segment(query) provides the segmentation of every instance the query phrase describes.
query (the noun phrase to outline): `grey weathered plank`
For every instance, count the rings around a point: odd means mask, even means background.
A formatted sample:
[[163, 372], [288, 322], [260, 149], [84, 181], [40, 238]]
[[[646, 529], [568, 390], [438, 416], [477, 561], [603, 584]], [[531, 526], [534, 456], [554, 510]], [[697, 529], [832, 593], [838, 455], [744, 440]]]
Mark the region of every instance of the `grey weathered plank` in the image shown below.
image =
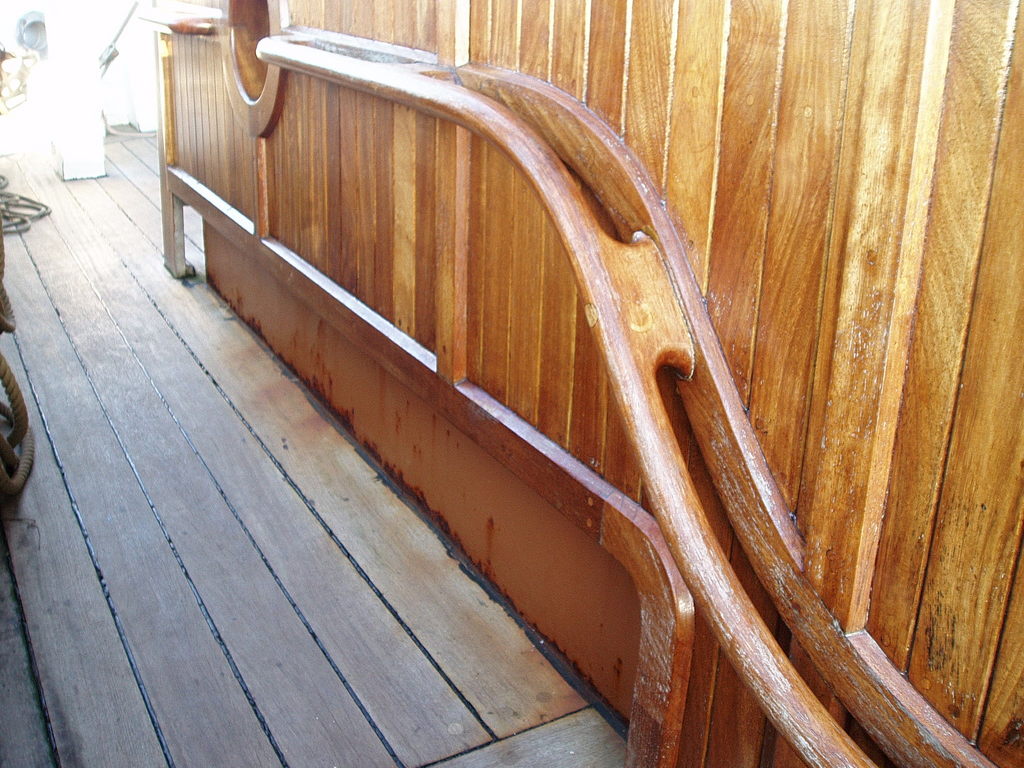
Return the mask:
[[625, 761], [625, 745], [622, 739], [592, 707], [574, 714], [438, 764], [438, 768], [524, 768], [539, 766], [557, 766], [561, 768], [619, 768]]
[[[26, 768], [41, 768], [54, 765], [43, 712], [41, 708], [27, 644], [15, 584], [8, 566], [8, 550], [4, 534], [0, 534], [0, 713], [0, 766], [22, 766]], [[31, 527], [35, 521], [15, 519], [9, 512], [17, 500], [4, 499], [0, 507], [0, 513], [6, 526], [9, 522], [12, 528]], [[8, 359], [17, 356], [13, 346], [5, 338], [0, 350]]]
[[[489, 740], [489, 735], [347, 560], [268, 456], [192, 357], [114, 254], [131, 252], [141, 246], [140, 237], [96, 184], [74, 185], [74, 200], [67, 190], [53, 189], [49, 195], [59, 227], [94, 229], [103, 242], [82, 243], [74, 256], [204, 462], [313, 630], [404, 762], [412, 764], [431, 762]], [[373, 492], [384, 500], [392, 493], [375, 482]], [[338, 458], [363, 463], [352, 451]], [[265, 390], [267, 405], [275, 401], [272, 390]], [[299, 433], [305, 426], [299, 422], [292, 427]], [[285, 381], [276, 373], [274, 381]]]
[[[47, 413], [51, 440], [59, 447], [60, 465], [124, 629], [128, 647], [132, 650], [172, 755], [182, 764], [223, 765], [273, 765], [279, 762], [200, 611], [115, 435], [25, 252], [8, 253], [8, 289], [17, 308], [22, 356], [42, 412]], [[37, 222], [27, 235], [29, 248], [55, 249], [69, 265], [70, 258], [48, 221]]]
[[[64, 328], [80, 358], [127, 455], [166, 536], [224, 642], [286, 760], [302, 765], [328, 760], [372, 766], [393, 764], [391, 757], [296, 614], [236, 519], [164, 400], [77, 263], [76, 253], [105, 246], [86, 228], [75, 230], [74, 254], [63, 248], [52, 221], [39, 222], [25, 237], [39, 274], [59, 309]], [[30, 188], [40, 192], [47, 179], [33, 171], [26, 173]], [[277, 513], [264, 507], [263, 514]]]

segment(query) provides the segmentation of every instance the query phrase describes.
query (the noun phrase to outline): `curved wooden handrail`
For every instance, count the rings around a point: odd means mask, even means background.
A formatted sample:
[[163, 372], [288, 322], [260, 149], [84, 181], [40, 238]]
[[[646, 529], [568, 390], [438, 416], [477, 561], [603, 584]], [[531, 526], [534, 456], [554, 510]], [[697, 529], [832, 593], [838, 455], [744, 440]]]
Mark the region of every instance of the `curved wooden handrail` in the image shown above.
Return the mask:
[[[664, 252], [693, 331], [697, 356], [694, 377], [677, 385], [695, 434], [737, 536], [782, 617], [840, 699], [888, 754], [904, 765], [995, 767], [961, 734], [952, 727], [897, 670], [866, 632], [846, 635], [802, 573], [802, 545], [792, 515], [776, 485], [744, 409], [677, 232], [637, 159], [607, 125], [569, 96], [545, 82], [516, 73], [483, 66], [468, 66], [458, 69], [461, 82], [509, 106], [531, 124], [586, 183], [593, 186], [625, 227], [648, 231]], [[672, 549], [680, 542], [669, 537]]]
[[[676, 231], [653, 193], [643, 169], [605, 125], [570, 100], [489, 69], [462, 67], [455, 76], [416, 65], [394, 65], [367, 61], [272, 37], [259, 42], [258, 56], [268, 64], [318, 77], [389, 100], [462, 126], [499, 147], [526, 176], [544, 203], [570, 257], [587, 315], [608, 368], [615, 395], [636, 449], [651, 505], [682, 575], [726, 654], [774, 724], [810, 764], [834, 768], [873, 765], [813, 695], [756, 611], [710, 529], [664, 408], [655, 374], [665, 365], [676, 368], [688, 414], [738, 536], [782, 617], [821, 670], [840, 669], [851, 677], [826, 674], [841, 700], [890, 754], [905, 765], [992, 766], [922, 700], [903, 690], [900, 697], [857, 651], [800, 571], [800, 540], [746, 417]], [[612, 214], [625, 243], [606, 235], [594, 218], [581, 189], [564, 165], [569, 164], [591, 187]]]

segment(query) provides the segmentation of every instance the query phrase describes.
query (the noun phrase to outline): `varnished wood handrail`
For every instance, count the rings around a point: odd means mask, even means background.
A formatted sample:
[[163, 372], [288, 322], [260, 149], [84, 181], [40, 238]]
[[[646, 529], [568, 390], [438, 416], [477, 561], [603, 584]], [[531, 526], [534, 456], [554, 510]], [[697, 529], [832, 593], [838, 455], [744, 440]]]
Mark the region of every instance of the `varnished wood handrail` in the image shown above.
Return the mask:
[[140, 20], [154, 27], [160, 32], [194, 36], [204, 36], [213, 35], [222, 16], [220, 10], [198, 8], [193, 12], [167, 9], [155, 7], [140, 10], [137, 15]]
[[[785, 621], [853, 713], [889, 753], [906, 765], [992, 765], [929, 708], [906, 691], [897, 696], [884, 678], [866, 663], [801, 573], [799, 541], [741, 405], [675, 229], [649, 193], [643, 193], [643, 171], [598, 119], [567, 110], [576, 135], [539, 116], [546, 112], [495, 87], [496, 76], [466, 68], [459, 73], [490, 96], [480, 95], [437, 72], [427, 77], [421, 68], [370, 62], [271, 37], [259, 43], [258, 54], [265, 62], [350, 87], [461, 125], [502, 149], [528, 178], [546, 206], [571, 258], [587, 314], [608, 368], [615, 395], [636, 448], [651, 505], [680, 570], [727, 656], [776, 726], [811, 765], [868, 767], [872, 764], [812, 694], [756, 611], [710, 529], [661, 400], [656, 374], [662, 366], [674, 366], [682, 379], [679, 390], [735, 530]], [[557, 154], [561, 153], [611, 210], [626, 243], [607, 236], [595, 220], [581, 190]], [[588, 178], [583, 148], [617, 164], [617, 173], [603, 180]], [[530, 129], [516, 111], [533, 123]]]
[[965, 737], [953, 728], [900, 674], [870, 637], [861, 632], [847, 637], [803, 575], [801, 546], [791, 511], [785, 504], [750, 425], [677, 233], [640, 164], [608, 126], [572, 98], [547, 83], [515, 73], [483, 66], [460, 67], [460, 82], [505, 104], [528, 121], [588, 185], [592, 186], [624, 228], [648, 231], [664, 252], [694, 334], [697, 358], [694, 377], [678, 386], [699, 444], [733, 527], [781, 616], [845, 705], [890, 755], [905, 765], [993, 766]]

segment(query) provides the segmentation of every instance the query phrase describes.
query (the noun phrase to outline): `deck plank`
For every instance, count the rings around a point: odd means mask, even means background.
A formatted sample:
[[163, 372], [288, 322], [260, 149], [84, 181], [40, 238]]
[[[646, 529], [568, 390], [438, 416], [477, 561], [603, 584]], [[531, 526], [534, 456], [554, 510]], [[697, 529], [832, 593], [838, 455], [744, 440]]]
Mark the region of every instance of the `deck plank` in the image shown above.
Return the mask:
[[[106, 247], [87, 227], [77, 228], [73, 254], [62, 249], [52, 221], [38, 223], [25, 237], [36, 268], [59, 312], [65, 331], [88, 374], [124, 453], [128, 456], [160, 528], [187, 579], [231, 657], [235, 673], [243, 679], [284, 760], [311, 765], [327, 757], [368, 766], [393, 764], [390, 756], [303, 624], [234, 516], [233, 511], [158, 390], [80, 267], [81, 254]], [[39, 195], [46, 178], [34, 169], [27, 174], [30, 188], [39, 197], [50, 197], [55, 211], [61, 203], [52, 187], [49, 195]], [[59, 221], [66, 223], [72, 212], [65, 207]]]
[[[121, 142], [107, 143], [105, 152], [108, 166], [115, 168], [133, 183], [142, 195], [159, 210], [161, 202], [158, 159], [155, 148], [144, 139], [134, 139]], [[194, 249], [201, 250], [203, 246], [202, 231], [202, 219], [194, 209], [186, 206], [183, 217], [185, 238]]]
[[[290, 450], [274, 450], [274, 456], [307, 498], [314, 500], [324, 519], [438, 663], [498, 736], [506, 736], [579, 709], [584, 703], [578, 693], [561, 678], [523, 632], [481, 588], [468, 579], [442, 543], [398, 498], [377, 494], [377, 472], [368, 465], [345, 458], [356, 451], [323, 416], [306, 391], [265, 352], [249, 330], [237, 322], [222, 322], [217, 318], [234, 317], [221, 299], [203, 284], [168, 281], [155, 251], [146, 251], [141, 242], [122, 254], [133, 274], [214, 379], [231, 392], [234, 405], [266, 446], [278, 447], [286, 440]], [[135, 216], [125, 180], [114, 173], [96, 183], [142, 228], [147, 224]], [[94, 217], [96, 228], [123, 228], [127, 221], [108, 218], [106, 213]], [[269, 396], [278, 407], [266, 408]]]
[[588, 708], [577, 713], [439, 764], [436, 768], [530, 768], [546, 765], [562, 768], [618, 768], [623, 765], [625, 754], [624, 744], [619, 736], [595, 710]]
[[[279, 762], [207, 626], [153, 516], [129, 464], [24, 250], [11, 249], [8, 255], [6, 284], [18, 311], [20, 344], [27, 374], [22, 383], [33, 388], [41, 410], [48, 415], [47, 425], [51, 441], [59, 446], [60, 470], [73, 498], [113, 604], [124, 627], [125, 645], [132, 650], [174, 760], [187, 765], [274, 765]], [[87, 731], [91, 718], [82, 718], [80, 710], [67, 715], [68, 744], [57, 743], [59, 752], [77, 754], [94, 745], [107, 756], [87, 764], [154, 764], [151, 760], [126, 759]], [[38, 222], [25, 237], [42, 250], [63, 245], [57, 238], [47, 235], [47, 222]], [[43, 679], [45, 699], [52, 703], [75, 691], [76, 684], [63, 675], [52, 688]], [[40, 610], [45, 611], [52, 596], [40, 595]], [[57, 720], [63, 708], [52, 707], [50, 716]], [[32, 488], [40, 486], [39, 476], [32, 475]], [[180, 716], [183, 708], [189, 709], [189, 717]]]
[[[4, 529], [11, 527], [11, 532], [0, 533], [0, 713], [0, 766], [21, 766], [25, 768], [45, 768], [54, 764], [26, 638], [18, 591], [9, 568], [9, 553], [5, 537], [18, 533], [20, 542], [31, 542], [38, 529], [38, 522], [32, 518], [18, 516], [13, 503], [5, 499], [0, 509]], [[12, 341], [5, 337], [0, 350], [9, 361], [17, 356]], [[31, 550], [39, 551], [37, 546], [31, 546]]]
[[[431, 762], [490, 740], [488, 734], [413, 641], [400, 622], [374, 594], [305, 504], [233, 409], [118, 260], [107, 253], [126, 254], [144, 243], [96, 183], [76, 184], [73, 192], [51, 189], [51, 202], [61, 221], [95, 228], [103, 237], [101, 254], [83, 247], [75, 254], [87, 276], [196, 450], [293, 601], [404, 762], [411, 764]], [[264, 402], [275, 402], [274, 381], [263, 389]], [[364, 463], [351, 450], [339, 459]], [[74, 207], [80, 203], [96, 218], [96, 223]], [[375, 483], [376, 495], [387, 498], [391, 492]], [[287, 379], [277, 376], [277, 383], [291, 386]], [[301, 431], [304, 425], [295, 423], [292, 430]], [[223, 312], [213, 322], [223, 323]]]

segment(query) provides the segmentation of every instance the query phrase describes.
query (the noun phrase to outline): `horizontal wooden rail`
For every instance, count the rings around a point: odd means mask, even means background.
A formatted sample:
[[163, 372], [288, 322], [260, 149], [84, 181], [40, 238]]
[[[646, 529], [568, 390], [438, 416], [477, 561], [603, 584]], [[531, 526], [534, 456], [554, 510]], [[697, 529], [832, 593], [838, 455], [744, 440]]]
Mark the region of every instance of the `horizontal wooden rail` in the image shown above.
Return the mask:
[[[687, 413], [736, 533], [785, 622], [847, 707], [891, 756], [905, 766], [993, 766], [961, 735], [950, 726], [909, 686], [897, 686], [875, 658], [869, 662], [837, 623], [801, 571], [799, 539], [743, 409], [680, 242], [643, 171], [608, 128], [569, 99], [483, 69], [461, 68], [456, 75], [415, 65], [404, 66], [371, 62], [274, 37], [261, 40], [257, 54], [263, 61], [381, 97], [462, 126], [501, 148], [527, 177], [546, 206], [571, 258], [589, 321], [607, 366], [615, 395], [638, 454], [648, 499], [681, 573], [729, 659], [778, 729], [811, 765], [839, 768], [872, 764], [812, 694], [756, 611], [710, 529], [664, 408], [655, 374], [664, 366], [675, 368]], [[604, 234], [563, 160], [586, 181], [617, 222], [621, 241]]]

